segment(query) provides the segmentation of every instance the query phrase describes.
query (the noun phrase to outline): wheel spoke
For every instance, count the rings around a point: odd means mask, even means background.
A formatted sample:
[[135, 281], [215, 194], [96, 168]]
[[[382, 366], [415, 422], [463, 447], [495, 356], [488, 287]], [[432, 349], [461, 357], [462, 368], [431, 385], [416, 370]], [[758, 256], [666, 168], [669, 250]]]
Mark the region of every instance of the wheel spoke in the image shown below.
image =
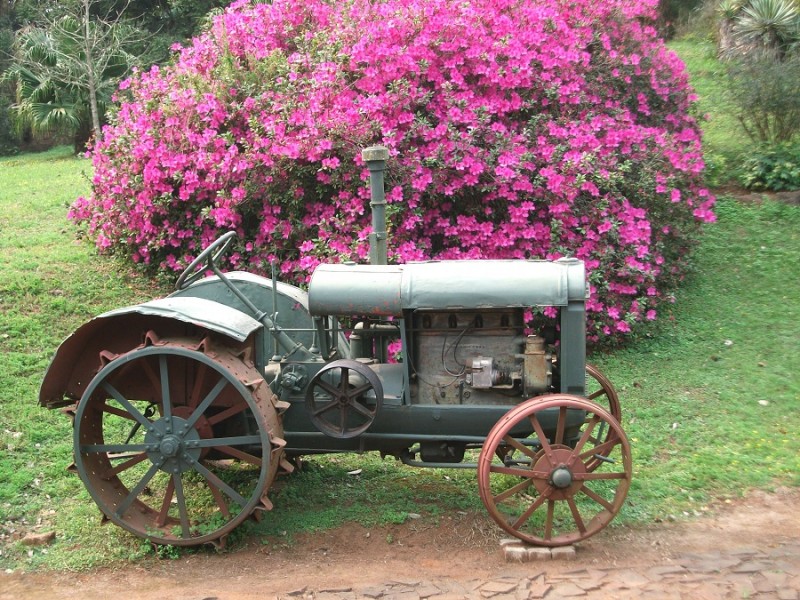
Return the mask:
[[607, 473], [603, 472], [590, 472], [586, 473], [577, 473], [573, 474], [573, 479], [577, 481], [611, 480], [622, 479], [628, 479], [629, 477], [628, 473], [624, 472], [611, 472]]
[[121, 518], [122, 516], [141, 493], [158, 471], [160, 467], [156, 464], [152, 464], [150, 468], [136, 486], [118, 506], [115, 511], [116, 515]]
[[218, 396], [222, 390], [229, 383], [227, 379], [223, 377], [217, 383], [211, 391], [207, 395], [201, 403], [192, 413], [186, 423], [189, 428], [193, 427], [197, 421]]
[[221, 512], [226, 519], [229, 519], [231, 516], [230, 511], [226, 502], [225, 501], [223, 496], [219, 489], [209, 481], [206, 482]]
[[260, 467], [262, 463], [262, 459], [253, 455], [229, 446], [224, 445], [222, 446], [217, 446], [216, 450], [224, 453], [256, 466]]
[[342, 367], [341, 372], [341, 376], [339, 382], [339, 391], [344, 394], [346, 394], [349, 388], [349, 375], [350, 369], [346, 367]]
[[134, 456], [113, 468], [107, 470], [102, 479], [108, 480], [126, 470], [147, 459], [148, 455], [144, 452]]
[[557, 445], [562, 445], [564, 442], [564, 436], [566, 423], [567, 411], [567, 406], [560, 406], [554, 443]]
[[199, 401], [202, 388], [207, 370], [207, 366], [203, 363], [201, 363], [195, 372], [194, 379], [193, 388], [187, 405], [191, 408], [196, 408]]
[[570, 460], [570, 464], [574, 464], [575, 460], [580, 459], [581, 450], [589, 439], [595, 427], [599, 421], [599, 417], [595, 414], [591, 420], [587, 424], [587, 426], [583, 433], [581, 438], [578, 442], [573, 450], [572, 460]]
[[580, 454], [580, 459], [585, 462], [589, 458], [598, 455], [607, 457], [614, 448], [621, 442], [615, 437], [607, 441], [594, 447], [591, 449]]
[[247, 501], [235, 490], [223, 481], [216, 475], [199, 462], [195, 463], [195, 469], [211, 484], [212, 484], [225, 493], [243, 508], [247, 505]]
[[613, 511], [614, 509], [613, 504], [589, 488], [585, 485], [583, 485], [580, 490], [584, 494], [591, 499], [602, 506], [609, 511]]
[[146, 451], [147, 447], [145, 444], [80, 444], [80, 453], [125, 453], [142, 452]]
[[552, 539], [552, 535], [554, 519], [555, 501], [548, 499], [547, 513], [546, 518], [545, 528], [544, 539], [548, 541]]
[[100, 410], [106, 413], [112, 414], [121, 418], [136, 421], [136, 418], [128, 412], [118, 408], [105, 404], [100, 407]]
[[131, 416], [143, 426], [149, 428], [152, 424], [150, 420], [143, 416], [141, 412], [129, 401], [113, 386], [107, 381], [103, 381], [102, 387], [130, 413]]
[[605, 391], [606, 390], [600, 389], [591, 394], [587, 397], [588, 399], [593, 401], [599, 397], [605, 395], [607, 395]]
[[360, 386], [352, 388], [347, 390], [347, 395], [349, 399], [354, 399], [360, 397], [371, 389], [373, 389], [369, 383], [365, 383]]
[[185, 497], [184, 490], [180, 473], [174, 473], [171, 480], [174, 482], [175, 494], [179, 512], [181, 525], [182, 535], [183, 538], [188, 538], [190, 535], [190, 526]]
[[320, 388], [329, 395], [334, 398], [338, 397], [341, 391], [339, 387], [334, 386], [323, 380], [319, 379], [315, 385]]
[[375, 412], [355, 401], [354, 401], [349, 405], [354, 411], [360, 414], [368, 419], [374, 418]]
[[168, 369], [166, 354], [159, 356], [159, 368], [161, 384], [162, 416], [170, 422], [172, 415], [172, 406], [170, 392], [169, 370]]
[[141, 364], [146, 376], [150, 382], [153, 391], [160, 391], [160, 383], [159, 379], [156, 375], [148, 361], [144, 360], [146, 361], [141, 361]]
[[503, 438], [504, 442], [509, 445], [518, 450], [527, 456], [533, 461], [537, 458], [537, 454], [530, 448], [509, 435], [508, 435]]
[[549, 473], [538, 471], [534, 471], [530, 469], [523, 469], [492, 464], [490, 468], [490, 472], [495, 473], [514, 476], [529, 479], [546, 479]]
[[586, 533], [587, 530], [576, 503], [574, 497], [567, 497], [567, 502], [573, 517], [573, 519], [578, 530], [582, 535]]
[[548, 439], [543, 430], [541, 424], [538, 419], [536, 413], [532, 413], [530, 416], [530, 421], [536, 433], [542, 447], [546, 454], [550, 455], [552, 453], [552, 449], [549, 443]]
[[242, 412], [248, 408], [247, 404], [239, 403], [213, 416], [207, 417], [207, 423], [212, 426], [217, 424]]
[[313, 412], [313, 416], [317, 417], [339, 406], [338, 400], [334, 399], [328, 403]]
[[498, 504], [504, 501], [514, 495], [518, 493], [523, 491], [528, 488], [533, 484], [532, 479], [526, 479], [508, 489], [501, 493], [493, 497], [494, 502]]
[[203, 439], [196, 441], [194, 447], [204, 448], [208, 448], [220, 446], [232, 446], [252, 444], [261, 444], [261, 437], [258, 435], [242, 435], [244, 436], [239, 436]]
[[543, 494], [536, 498], [536, 499], [516, 521], [511, 525], [513, 529], [518, 530], [545, 501], [547, 501], [547, 495]]
[[165, 526], [168, 518], [168, 514], [175, 489], [174, 479], [170, 477], [165, 490], [165, 494], [161, 505], [159, 513], [156, 519], [157, 526], [161, 527]]
[[340, 427], [339, 425], [340, 432], [344, 433], [346, 431], [347, 411], [345, 405], [340, 405]]

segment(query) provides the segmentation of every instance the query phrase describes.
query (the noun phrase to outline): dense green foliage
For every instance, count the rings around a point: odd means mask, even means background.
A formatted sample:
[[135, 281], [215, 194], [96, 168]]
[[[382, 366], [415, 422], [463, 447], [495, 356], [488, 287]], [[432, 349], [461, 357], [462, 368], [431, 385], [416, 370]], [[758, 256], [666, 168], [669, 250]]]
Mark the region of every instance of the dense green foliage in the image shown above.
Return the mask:
[[770, 190], [779, 191], [800, 189], [800, 141], [793, 143], [783, 143], [772, 145], [763, 145], [755, 148], [743, 162], [739, 176], [739, 180], [746, 188], [756, 190]]
[[[14, 153], [19, 144], [26, 146], [36, 141], [73, 136], [76, 150], [83, 150], [92, 133], [94, 119], [91, 113], [92, 94], [97, 93], [98, 123], [105, 124], [105, 113], [121, 76], [134, 64], [147, 66], [167, 60], [170, 47], [195, 35], [206, 20], [208, 13], [229, 4], [230, 0], [157, 0], [130, 2], [126, 0], [89, 0], [89, 28], [72, 26], [85, 15], [80, 0], [15, 0], [0, 4], [0, 155]], [[90, 57], [79, 47], [85, 39], [92, 50]], [[106, 35], [110, 28], [115, 35]]]

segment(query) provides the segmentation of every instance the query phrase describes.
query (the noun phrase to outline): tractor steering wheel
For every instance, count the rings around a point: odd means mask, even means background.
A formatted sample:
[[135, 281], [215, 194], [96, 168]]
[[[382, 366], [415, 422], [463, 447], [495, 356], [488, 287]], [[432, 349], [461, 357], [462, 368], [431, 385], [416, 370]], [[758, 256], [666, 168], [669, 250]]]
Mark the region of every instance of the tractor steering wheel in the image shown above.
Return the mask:
[[221, 236], [204, 249], [186, 268], [182, 273], [176, 282], [176, 290], [181, 290], [185, 289], [201, 278], [207, 270], [217, 271], [216, 262], [226, 253], [236, 237], [236, 231], [229, 231]]

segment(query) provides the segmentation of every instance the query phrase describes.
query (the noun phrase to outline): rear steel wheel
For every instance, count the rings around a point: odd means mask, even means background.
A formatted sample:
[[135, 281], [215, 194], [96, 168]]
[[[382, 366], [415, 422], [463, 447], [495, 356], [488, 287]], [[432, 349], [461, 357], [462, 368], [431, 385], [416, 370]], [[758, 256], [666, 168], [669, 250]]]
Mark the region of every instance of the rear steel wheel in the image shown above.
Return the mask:
[[119, 356], [105, 356], [108, 361], [89, 384], [76, 410], [74, 440], [76, 467], [89, 493], [107, 518], [132, 533], [156, 543], [189, 546], [208, 542], [223, 545], [227, 534], [248, 517], [272, 507], [266, 495], [282, 459], [284, 440], [274, 398], [256, 368], [228, 348], [212, 347], [209, 341], [174, 340], [158, 341], [151, 334], [149, 343]]
[[[592, 536], [610, 523], [622, 506], [630, 485], [632, 473], [630, 445], [618, 421], [605, 409], [581, 397], [563, 394], [552, 394], [531, 399], [511, 409], [491, 430], [483, 446], [478, 462], [478, 484], [481, 497], [490, 515], [503, 530], [528, 543], [545, 546], [560, 546], [574, 543]], [[596, 432], [604, 426], [611, 432], [605, 439], [597, 439]]]

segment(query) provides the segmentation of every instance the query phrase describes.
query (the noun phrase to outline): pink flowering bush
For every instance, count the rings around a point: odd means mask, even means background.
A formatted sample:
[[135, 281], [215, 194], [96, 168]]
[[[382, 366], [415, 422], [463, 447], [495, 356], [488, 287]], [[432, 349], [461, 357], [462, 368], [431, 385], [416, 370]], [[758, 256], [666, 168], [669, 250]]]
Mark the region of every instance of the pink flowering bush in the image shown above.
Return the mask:
[[713, 220], [713, 199], [703, 187], [700, 130], [689, 110], [692, 98], [682, 63], [665, 48], [650, 25], [657, 0], [296, 0], [275, 0], [270, 4], [236, 3], [189, 47], [180, 50], [171, 66], [142, 73], [123, 83], [118, 114], [93, 152], [95, 172], [91, 197], [77, 199], [70, 213], [104, 251], [121, 253], [152, 269], [179, 270], [206, 244], [226, 230], [238, 230], [241, 241], [229, 265], [264, 272], [274, 258], [286, 279], [302, 284], [320, 261], [366, 260], [369, 223], [367, 172], [359, 156], [362, 148], [379, 142], [390, 149], [387, 189], [391, 261], [401, 262], [431, 258], [554, 258], [573, 255], [585, 261], [590, 274], [589, 328], [592, 339], [620, 339], [640, 322], [651, 321], [684, 272], [701, 223]]

